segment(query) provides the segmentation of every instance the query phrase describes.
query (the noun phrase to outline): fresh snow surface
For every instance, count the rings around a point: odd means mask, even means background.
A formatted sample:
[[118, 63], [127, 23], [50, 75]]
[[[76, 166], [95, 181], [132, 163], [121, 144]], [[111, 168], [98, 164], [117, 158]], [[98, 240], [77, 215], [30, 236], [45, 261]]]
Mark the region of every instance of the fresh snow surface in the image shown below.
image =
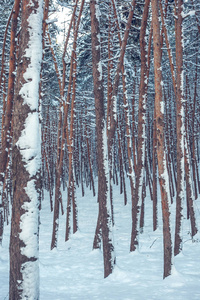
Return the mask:
[[[71, 237], [68, 242], [64, 242], [66, 215], [60, 217], [58, 248], [50, 251], [53, 215], [50, 211], [48, 193], [45, 191], [45, 199], [42, 204], [40, 232], [40, 257], [39, 261], [40, 273], [40, 300], [69, 300], [73, 299], [82, 300], [106, 299], [123, 300], [200, 300], [200, 238], [199, 233], [192, 242], [189, 232], [190, 230], [189, 222], [184, 218], [183, 231], [184, 238], [183, 247], [183, 252], [174, 259], [173, 275], [163, 280], [162, 224], [161, 206], [159, 200], [159, 228], [156, 232], [152, 232], [152, 202], [147, 194], [145, 202], [145, 222], [144, 233], [140, 235], [140, 244], [139, 251], [135, 253], [129, 253], [131, 228], [131, 198], [128, 180], [127, 185], [129, 200], [127, 206], [123, 206], [123, 195], [119, 195], [119, 186], [114, 186], [114, 206], [115, 218], [114, 235], [117, 264], [112, 275], [105, 279], [103, 277], [103, 259], [101, 250], [92, 251], [92, 246], [98, 212], [98, 205], [90, 190], [86, 189], [86, 197], [81, 197], [81, 190], [77, 188], [77, 195], [79, 218], [79, 231]], [[8, 300], [9, 278], [9, 234], [10, 226], [5, 226], [5, 232], [2, 247], [0, 247], [0, 300]], [[198, 228], [200, 228], [200, 201], [196, 200], [194, 205], [198, 222]], [[175, 202], [172, 206], [172, 218], [174, 223]], [[66, 206], [67, 193], [66, 190], [63, 194], [63, 200]]]

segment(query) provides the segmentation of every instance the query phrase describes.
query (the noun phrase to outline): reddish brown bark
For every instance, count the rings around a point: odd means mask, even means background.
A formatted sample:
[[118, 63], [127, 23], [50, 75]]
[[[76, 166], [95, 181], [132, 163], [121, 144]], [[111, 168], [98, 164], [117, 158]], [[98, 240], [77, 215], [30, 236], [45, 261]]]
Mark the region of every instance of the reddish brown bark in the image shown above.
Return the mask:
[[152, 163], [153, 181], [153, 230], [155, 231], [158, 227], [158, 214], [157, 201], [158, 203], [157, 194], [157, 153], [157, 146], [156, 129], [156, 112], [154, 107], [154, 112], [153, 129], [153, 158]]
[[[33, 14], [37, 16], [37, 29], [34, 41], [38, 46], [41, 42], [41, 53], [42, 51], [42, 17], [41, 10], [42, 1], [36, 1], [22, 0], [22, 16], [20, 37], [19, 60], [17, 71], [15, 91], [13, 117], [13, 139], [12, 160], [13, 164], [12, 168], [13, 172], [13, 199], [10, 244], [10, 275], [9, 300], [18, 299], [27, 299], [32, 296], [35, 299], [39, 299], [39, 288], [38, 284], [39, 270], [38, 255], [39, 239], [39, 203], [36, 190], [37, 174], [38, 167], [35, 171], [30, 173], [29, 169], [27, 165], [36, 159], [40, 160], [40, 153], [36, 151], [28, 160], [24, 157], [24, 153], [30, 148], [20, 143], [21, 136], [23, 131], [27, 125], [26, 123], [29, 116], [34, 116], [38, 119], [39, 93], [39, 83], [36, 78], [37, 86], [32, 82], [36, 71], [39, 79], [40, 71], [38, 65], [42, 56], [38, 57], [37, 66], [35, 66], [31, 56], [24, 55], [30, 46], [34, 47], [33, 42], [33, 38], [30, 32], [33, 28], [30, 20]], [[26, 84], [27, 93], [32, 100], [33, 93], [35, 98], [34, 108], [30, 107], [32, 103], [26, 103], [26, 97], [21, 91]], [[24, 75], [28, 70], [30, 73], [30, 64], [34, 71], [34, 75], [26, 80]], [[39, 120], [36, 128], [32, 128], [37, 136], [35, 139], [37, 141], [39, 137]], [[26, 221], [29, 227], [28, 234], [24, 232]], [[36, 143], [33, 144], [34, 149], [40, 149], [40, 145]], [[30, 276], [35, 279], [30, 281], [30, 277], [24, 276], [31, 270]], [[35, 89], [36, 96], [33, 91], [33, 86]], [[31, 186], [31, 197], [30, 194], [30, 184]], [[27, 253], [27, 247], [29, 250]]]
[[161, 16], [162, 24], [162, 29], [164, 33], [166, 46], [167, 48], [168, 55], [170, 66], [171, 73], [172, 77], [174, 92], [176, 96], [176, 84], [175, 73], [173, 60], [172, 53], [168, 37], [167, 30], [165, 23], [165, 18], [164, 13], [162, 8], [162, 4], [161, 0], [159, 0], [159, 4]]
[[178, 0], [177, 15], [178, 17], [176, 21], [176, 26], [175, 30], [176, 38], [176, 57], [177, 77], [176, 81], [177, 85], [176, 98], [176, 119], [177, 141], [177, 185], [176, 208], [176, 219], [175, 236], [174, 253], [175, 255], [179, 254], [182, 249], [182, 239], [181, 232], [183, 217], [183, 211], [184, 189], [184, 130], [184, 119], [183, 121], [184, 116], [183, 97], [183, 45], [182, 20], [183, 2], [182, 0]]
[[185, 169], [186, 187], [187, 206], [188, 210], [188, 214], [190, 219], [191, 227], [191, 236], [193, 237], [197, 232], [198, 231], [196, 221], [194, 209], [194, 204], [193, 206], [194, 201], [194, 197], [192, 187], [191, 172], [190, 168], [191, 169], [188, 150], [188, 146], [187, 135], [185, 138], [185, 150], [184, 155]]
[[[5, 106], [4, 104], [5, 112], [2, 121], [1, 143], [0, 156], [0, 214], [0, 242], [2, 241], [3, 229], [3, 208], [4, 204], [3, 190], [6, 172], [6, 168], [8, 165], [8, 150], [10, 151], [11, 144], [10, 135], [11, 131], [12, 113], [13, 106], [14, 90], [15, 75], [14, 73], [16, 68], [15, 63], [16, 65], [16, 35], [18, 19], [20, 4], [20, 0], [15, 0], [14, 5], [10, 17], [12, 16], [11, 30], [10, 41], [10, 49], [9, 66], [9, 70], [7, 94], [7, 101]], [[4, 73], [3, 68], [4, 70], [4, 63], [3, 59], [4, 57], [4, 53], [2, 53], [2, 62], [1, 79]], [[5, 37], [4, 44], [6, 40], [6, 36], [8, 28], [7, 28], [5, 33]], [[0, 89], [1, 91], [1, 86]]]
[[154, 63], [155, 90], [155, 102], [156, 124], [157, 148], [158, 171], [159, 173], [159, 179], [161, 194], [162, 204], [163, 226], [163, 232], [164, 254], [164, 268], [163, 277], [165, 278], [171, 274], [172, 262], [172, 240], [170, 228], [170, 216], [169, 205], [170, 201], [169, 196], [169, 180], [166, 165], [166, 160], [164, 144], [165, 144], [164, 129], [164, 113], [163, 109], [162, 88], [161, 81], [162, 83], [161, 58], [160, 35], [159, 15], [158, 6], [158, 0], [152, 0], [152, 13], [153, 35]]
[[16, 35], [18, 19], [20, 4], [21, 0], [15, 0], [15, 1], [12, 13], [11, 33], [10, 42], [10, 50], [9, 67], [8, 88], [7, 101], [6, 106], [5, 117], [2, 130], [2, 134], [0, 160], [0, 181], [1, 187], [3, 184], [5, 171], [8, 157], [8, 151], [7, 151], [10, 147], [10, 132], [11, 128], [12, 110], [13, 106], [14, 88], [15, 75], [14, 74], [16, 66]]
[[108, 200], [108, 174], [106, 174], [105, 165], [107, 162], [105, 156], [107, 155], [105, 145], [106, 127], [105, 120], [104, 105], [103, 98], [104, 100], [103, 81], [102, 75], [100, 72], [101, 68], [100, 47], [100, 41], [99, 37], [100, 33], [99, 25], [99, 21], [97, 16], [98, 2], [94, 0], [91, 0], [90, 3], [91, 25], [92, 49], [92, 58], [93, 74], [94, 92], [95, 102], [96, 122], [97, 142], [98, 162], [98, 188], [99, 210], [101, 225], [103, 245], [104, 269], [104, 277], [110, 276], [108, 275], [112, 273], [115, 264], [114, 249], [111, 238], [111, 217], [108, 209], [109, 205]]

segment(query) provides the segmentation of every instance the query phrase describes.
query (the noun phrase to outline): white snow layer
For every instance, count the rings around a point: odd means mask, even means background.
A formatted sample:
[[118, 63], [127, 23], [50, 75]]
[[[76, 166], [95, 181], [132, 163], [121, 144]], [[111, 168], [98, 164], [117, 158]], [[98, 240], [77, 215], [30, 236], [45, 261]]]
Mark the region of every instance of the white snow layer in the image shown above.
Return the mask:
[[[111, 207], [109, 199], [110, 192], [109, 177], [109, 167], [112, 167], [107, 163], [109, 163], [108, 158], [108, 148], [106, 126], [106, 122], [104, 119], [104, 125], [102, 129], [103, 143], [102, 152], [103, 150], [104, 164], [105, 173], [107, 184], [107, 190], [108, 188], [106, 195], [106, 204], [107, 210], [109, 217], [108, 223], [109, 235], [109, 240], [114, 247], [114, 238], [112, 230]], [[112, 253], [112, 262], [116, 261], [115, 260], [116, 255], [114, 250]]]
[[[117, 264], [112, 275], [104, 280], [102, 250], [96, 250], [92, 251], [92, 247], [98, 213], [97, 197], [93, 197], [92, 190], [85, 189], [85, 197], [81, 197], [81, 188], [77, 188], [77, 197], [79, 212], [79, 230], [68, 242], [64, 242], [66, 215], [60, 216], [60, 222], [58, 238], [58, 248], [51, 251], [50, 246], [52, 230], [52, 214], [49, 208], [49, 195], [46, 191], [41, 212], [39, 265], [40, 269], [40, 300], [103, 300], [162, 300], [174, 299], [179, 300], [200, 300], [200, 243], [199, 234], [192, 240], [190, 234], [190, 221], [184, 218], [183, 235], [183, 250], [181, 254], [175, 257], [174, 262], [175, 267], [171, 276], [163, 280], [163, 250], [162, 227], [162, 218], [160, 194], [158, 196], [158, 211], [159, 227], [154, 233], [152, 226], [152, 204], [148, 188], [145, 203], [145, 219], [144, 232], [140, 236], [139, 251], [130, 254], [131, 220], [131, 196], [128, 178], [126, 184], [127, 188], [128, 204], [124, 206], [123, 197], [120, 193], [119, 186], [114, 186], [113, 192], [115, 225], [113, 229]], [[6, 225], [2, 248], [0, 246], [0, 299], [8, 299], [9, 281], [9, 239], [10, 227]], [[197, 214], [198, 229], [200, 225], [199, 213], [200, 209], [200, 198], [194, 202], [194, 208]], [[175, 213], [176, 208], [175, 200], [172, 206], [172, 232], [174, 235]], [[183, 211], [186, 216], [186, 204]], [[27, 266], [26, 270], [30, 270], [31, 266]], [[26, 272], [30, 279], [31, 273]]]
[[38, 215], [38, 197], [37, 193], [35, 189], [35, 182], [36, 181], [32, 180], [28, 182], [27, 186], [26, 191], [28, 195], [31, 200], [31, 202], [25, 202], [22, 207], [25, 211], [25, 212], [21, 217], [21, 221], [20, 226], [21, 232], [19, 235], [20, 239], [24, 242], [25, 246], [25, 247], [21, 248], [21, 252], [23, 256], [24, 255], [29, 258], [33, 257], [37, 258], [38, 256], [38, 228], [39, 224]]
[[31, 15], [28, 20], [29, 26], [28, 31], [29, 29], [30, 38], [27, 50], [26, 51], [25, 57], [30, 58], [30, 63], [24, 75], [24, 79], [26, 80], [26, 84], [24, 84], [20, 91], [20, 93], [24, 100], [24, 103], [28, 104], [32, 110], [38, 109], [38, 99], [39, 87], [40, 75], [40, 71], [42, 56], [42, 31], [41, 23], [40, 19], [42, 10], [41, 11], [42, 2], [44, 1], [39, 0], [40, 4], [39, 8], [38, 8], [36, 13]]
[[98, 80], [101, 81], [102, 81], [103, 78], [102, 73], [102, 67], [101, 60], [98, 64], [97, 68], [99, 73], [99, 77]]
[[99, 7], [99, 0], [96, 0], [95, 9], [96, 12], [95, 12], [97, 20], [99, 21], [99, 19], [101, 15], [101, 13]]
[[20, 152], [22, 155], [23, 159], [26, 164], [26, 168], [30, 175], [30, 176], [34, 176], [38, 170], [40, 166], [41, 155], [40, 140], [40, 133], [39, 116], [38, 112], [33, 112], [29, 113], [27, 118], [25, 122], [25, 127], [17, 143], [16, 143], [19, 148], [20, 148]]
[[22, 298], [20, 299], [38, 300], [39, 298], [39, 278], [36, 274], [40, 273], [39, 272], [39, 264], [38, 260], [33, 262], [31, 261], [27, 262], [23, 264], [21, 270], [23, 278], [22, 285], [21, 287], [23, 291], [22, 294]]

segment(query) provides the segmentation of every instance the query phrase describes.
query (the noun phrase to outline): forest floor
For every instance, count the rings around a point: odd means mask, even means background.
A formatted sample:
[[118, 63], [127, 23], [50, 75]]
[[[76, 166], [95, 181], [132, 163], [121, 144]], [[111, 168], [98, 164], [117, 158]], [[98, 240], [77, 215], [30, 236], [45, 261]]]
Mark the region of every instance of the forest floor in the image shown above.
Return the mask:
[[[130, 253], [131, 219], [131, 207], [130, 194], [128, 190], [128, 204], [124, 207], [123, 196], [119, 192], [119, 185], [114, 190], [114, 211], [115, 225], [113, 229], [116, 260], [116, 266], [112, 275], [105, 279], [103, 277], [103, 259], [101, 250], [92, 250], [92, 247], [98, 212], [98, 203], [89, 188], [85, 190], [85, 197], [81, 197], [81, 189], [77, 190], [79, 229], [77, 233], [71, 236], [69, 242], [64, 242], [66, 214], [60, 217], [58, 248], [50, 251], [53, 215], [50, 211], [48, 193], [45, 191], [45, 199], [42, 204], [40, 234], [40, 300], [69, 300], [73, 299], [82, 300], [109, 299], [119, 300], [200, 300], [200, 234], [198, 233], [192, 241], [190, 234], [190, 225], [188, 220], [184, 219], [183, 230], [183, 252], [174, 259], [173, 274], [163, 281], [163, 256], [162, 223], [161, 207], [159, 199], [159, 228], [153, 233], [152, 226], [152, 202], [149, 196], [145, 199], [145, 222], [144, 231], [140, 236], [140, 248], [136, 253]], [[8, 300], [9, 278], [9, 226], [5, 226], [5, 231], [2, 248], [0, 246], [0, 300]], [[195, 208], [198, 225], [200, 231], [200, 199], [195, 201]], [[175, 208], [175, 203], [172, 207], [172, 222], [174, 226]], [[63, 194], [63, 200], [66, 204], [66, 190]]]

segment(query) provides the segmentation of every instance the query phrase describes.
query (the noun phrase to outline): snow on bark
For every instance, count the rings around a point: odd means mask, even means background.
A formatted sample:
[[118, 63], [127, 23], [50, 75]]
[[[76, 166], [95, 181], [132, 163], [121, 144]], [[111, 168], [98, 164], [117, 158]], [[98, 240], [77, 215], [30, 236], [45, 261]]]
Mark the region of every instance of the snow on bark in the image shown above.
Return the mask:
[[98, 21], [99, 21], [101, 15], [99, 7], [99, 0], [96, 0], [95, 9], [95, 14]]
[[165, 143], [164, 126], [164, 116], [161, 110], [160, 100], [161, 102], [163, 97], [162, 92], [162, 88], [161, 84], [162, 78], [161, 63], [162, 59], [161, 54], [161, 41], [160, 30], [158, 0], [151, 0], [152, 12], [153, 38], [154, 62], [155, 91], [155, 106], [156, 126], [157, 148], [157, 156], [159, 176], [159, 180], [160, 186], [162, 207], [163, 225], [163, 239], [164, 261], [164, 266], [163, 279], [171, 274], [173, 262], [172, 261], [172, 239], [171, 235], [170, 208], [170, 197], [169, 182], [169, 178], [166, 161]]
[[[108, 145], [107, 140], [106, 123], [104, 119], [104, 125], [102, 129], [102, 134], [103, 138], [102, 149], [104, 161], [104, 167], [106, 180], [107, 184], [106, 199], [106, 205], [108, 217], [109, 218], [108, 221], [109, 235], [108, 237], [111, 244], [112, 245], [114, 245], [114, 239], [112, 229], [112, 223], [111, 212], [111, 208], [109, 198], [109, 191], [110, 185], [108, 184], [109, 180], [109, 174], [108, 155]], [[115, 252], [113, 247], [113, 251], [111, 251], [111, 255], [112, 257], [111, 261], [114, 262], [115, 262], [115, 256], [116, 258]]]
[[[180, 114], [182, 118], [182, 125], [180, 129], [181, 135], [180, 146], [182, 150], [183, 154], [184, 154], [184, 141], [185, 134], [184, 117], [184, 107], [182, 106], [180, 113]], [[180, 196], [183, 200], [184, 198], [184, 155], [183, 156], [181, 159], [181, 166], [182, 178], [181, 185]], [[182, 105], [183, 103], [183, 98], [182, 100]]]
[[112, 272], [115, 264], [115, 260], [114, 247], [112, 243], [112, 227], [109, 201], [108, 200], [108, 188], [109, 178], [107, 140], [106, 124], [105, 120], [104, 105], [103, 100], [104, 96], [103, 85], [100, 66], [101, 64], [100, 41], [99, 12], [98, 1], [90, 1], [91, 22], [92, 52], [93, 77], [94, 89], [95, 102], [96, 122], [97, 142], [98, 162], [98, 187], [99, 209], [101, 216], [101, 224], [103, 245], [104, 267], [104, 277], [109, 276]]
[[100, 80], [98, 81], [102, 81], [103, 77], [102, 72], [102, 64], [100, 61], [98, 64], [97, 70], [99, 71], [99, 75], [100, 74], [98, 79]]
[[40, 130], [38, 109], [39, 103], [39, 91], [40, 71], [42, 56], [42, 16], [43, 18], [42, 0], [38, 0], [38, 7], [31, 1], [29, 5], [34, 5], [34, 12], [31, 13], [28, 19], [28, 26], [29, 40], [26, 52], [24, 56], [31, 60], [24, 75], [24, 78], [26, 82], [22, 87], [19, 93], [23, 99], [25, 104], [29, 106], [29, 112], [25, 122], [24, 128], [18, 141], [16, 144], [20, 151], [20, 153], [25, 164], [25, 168], [30, 175], [25, 190], [29, 200], [21, 206], [25, 213], [21, 215], [20, 226], [21, 231], [19, 235], [20, 240], [23, 242], [24, 246], [20, 248], [21, 254], [32, 259], [22, 264], [21, 271], [23, 280], [20, 285], [20, 289], [22, 289], [22, 299], [39, 299], [39, 278], [38, 255], [39, 222], [38, 195], [36, 189], [36, 179], [32, 179], [37, 173], [39, 171], [41, 158], [40, 137]]
[[25, 57], [30, 58], [30, 63], [24, 75], [26, 82], [23, 86], [20, 91], [25, 103], [29, 105], [31, 110], [38, 109], [38, 94], [39, 90], [40, 72], [41, 63], [42, 55], [42, 33], [41, 29], [42, 7], [42, 2], [43, 1], [39, 0], [39, 6], [35, 14], [31, 14], [28, 19], [29, 27], [28, 29], [30, 37], [28, 47], [24, 56]]
[[21, 270], [22, 272], [22, 277], [23, 279], [21, 283], [19, 283], [19, 289], [22, 289], [21, 299], [24, 299], [35, 300], [39, 299], [39, 277], [35, 275], [39, 273], [39, 264], [38, 260], [36, 261], [31, 261], [24, 263]]
[[176, 37], [176, 56], [177, 78], [177, 82], [176, 102], [177, 110], [177, 126], [176, 124], [177, 130], [177, 186], [176, 209], [176, 220], [175, 237], [174, 254], [177, 255], [182, 249], [182, 236], [183, 216], [184, 196], [185, 170], [184, 165], [185, 167], [184, 160], [184, 137], [185, 133], [184, 120], [184, 107], [183, 105], [184, 101], [183, 97], [184, 93], [184, 83], [183, 60], [183, 26], [182, 13], [183, 9], [182, 0], [178, 0], [177, 9], [177, 14]]
[[26, 166], [27, 171], [29, 172], [30, 176], [34, 176], [37, 172], [39, 170], [41, 157], [40, 144], [40, 132], [39, 117], [38, 112], [30, 112], [27, 117], [24, 130], [22, 132], [21, 136], [16, 144], [19, 148]]
[[20, 227], [21, 231], [19, 234], [20, 239], [24, 242], [25, 246], [21, 248], [21, 253], [27, 257], [36, 257], [37, 259], [38, 251], [38, 233], [37, 235], [38, 229], [38, 209], [37, 207], [38, 203], [37, 194], [35, 191], [35, 184], [34, 180], [30, 180], [27, 185], [27, 188], [25, 188], [26, 192], [30, 198], [32, 202], [26, 202], [22, 205], [22, 209], [24, 209], [25, 213], [21, 216], [21, 220]]
[[[167, 167], [166, 159], [166, 155], [164, 155], [163, 164], [163, 173], [159, 176], [162, 180], [163, 179], [164, 184], [161, 186], [164, 188], [167, 195], [167, 199], [169, 210], [169, 214], [171, 217], [171, 207], [170, 194], [169, 181], [169, 177]], [[170, 221], [170, 225], [172, 224]], [[170, 230], [171, 232], [171, 227]]]

